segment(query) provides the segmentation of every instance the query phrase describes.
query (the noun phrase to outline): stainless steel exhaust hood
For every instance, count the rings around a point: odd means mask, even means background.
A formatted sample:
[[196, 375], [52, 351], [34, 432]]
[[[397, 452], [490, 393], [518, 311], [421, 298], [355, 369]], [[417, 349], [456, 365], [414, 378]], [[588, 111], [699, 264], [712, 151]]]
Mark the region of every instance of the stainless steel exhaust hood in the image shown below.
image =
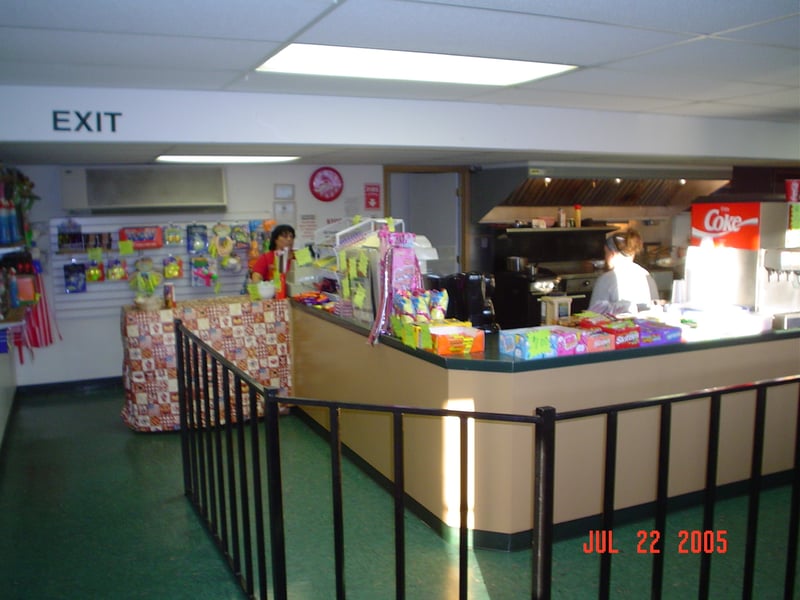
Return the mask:
[[728, 181], [712, 180], [645, 179], [604, 179], [600, 178], [582, 179], [550, 178], [537, 177], [526, 179], [507, 195], [499, 206], [554, 206], [580, 204], [587, 207], [596, 206], [641, 207], [651, 206], [670, 207], [680, 210], [690, 205], [695, 198], [711, 194], [725, 185]]

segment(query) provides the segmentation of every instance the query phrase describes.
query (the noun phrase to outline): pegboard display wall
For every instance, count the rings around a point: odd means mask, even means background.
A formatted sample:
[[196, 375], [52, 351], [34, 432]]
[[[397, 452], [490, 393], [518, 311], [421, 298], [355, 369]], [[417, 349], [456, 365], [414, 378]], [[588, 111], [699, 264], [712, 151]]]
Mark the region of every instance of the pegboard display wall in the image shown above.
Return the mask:
[[[241, 271], [223, 269], [217, 260], [216, 279], [207, 278], [209, 285], [197, 277], [193, 286], [191, 260], [195, 256], [209, 256], [207, 250], [192, 254], [187, 246], [187, 231], [197, 225], [206, 225], [209, 241], [214, 235], [212, 228], [219, 223], [250, 230], [250, 224], [260, 223], [269, 218], [263, 214], [205, 213], [196, 219], [189, 215], [85, 216], [50, 220], [48, 235], [49, 248], [47, 269], [52, 280], [53, 304], [58, 319], [119, 315], [121, 306], [133, 304], [135, 292], [130, 286], [130, 279], [134, 274], [136, 261], [143, 257], [152, 259], [155, 271], [163, 274], [163, 259], [181, 259], [183, 266], [183, 275], [177, 278], [164, 279], [153, 295], [163, 299], [164, 282], [173, 284], [175, 301], [241, 294], [246, 277], [249, 248], [239, 243], [232, 251], [240, 258]], [[183, 241], [178, 245], [167, 245], [163, 236], [160, 247], [134, 249], [132, 254], [121, 255], [119, 246], [121, 229], [135, 230], [142, 227], [150, 231], [167, 227], [183, 232]], [[99, 247], [104, 267], [104, 281], [93, 281], [86, 277], [85, 292], [67, 292], [68, 283], [64, 267], [75, 263], [89, 265], [90, 255], [86, 247]], [[113, 259], [125, 260], [128, 279], [114, 280], [109, 278], [108, 262]], [[69, 221], [80, 227], [80, 234], [73, 234], [70, 239], [63, 235], [64, 226]], [[255, 230], [260, 245], [268, 236], [259, 225]], [[127, 231], [121, 237], [131, 239]], [[75, 247], [69, 248], [70, 240]]]

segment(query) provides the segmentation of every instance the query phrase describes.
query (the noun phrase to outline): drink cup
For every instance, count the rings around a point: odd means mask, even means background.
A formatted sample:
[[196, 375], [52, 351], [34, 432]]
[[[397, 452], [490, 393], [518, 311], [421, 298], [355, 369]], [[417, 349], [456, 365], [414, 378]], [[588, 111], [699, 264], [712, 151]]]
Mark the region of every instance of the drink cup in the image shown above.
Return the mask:
[[800, 179], [785, 179], [785, 184], [786, 202], [800, 202]]

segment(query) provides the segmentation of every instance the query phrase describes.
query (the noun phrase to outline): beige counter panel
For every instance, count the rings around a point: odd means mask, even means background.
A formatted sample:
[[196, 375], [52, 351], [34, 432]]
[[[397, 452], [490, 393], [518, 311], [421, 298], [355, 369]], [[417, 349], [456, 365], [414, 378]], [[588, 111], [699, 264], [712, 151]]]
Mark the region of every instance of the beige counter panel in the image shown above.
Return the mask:
[[[457, 400], [473, 405], [476, 411], [532, 414], [537, 407], [549, 405], [561, 411], [632, 401], [800, 373], [800, 338], [523, 372], [503, 373], [446, 369], [385, 345], [370, 346], [364, 336], [297, 309], [293, 310], [295, 383], [297, 396], [384, 405], [405, 405], [438, 408]], [[533, 434], [526, 425], [475, 423], [474, 528], [508, 534], [532, 529]], [[560, 523], [600, 512], [605, 426], [603, 418], [594, 417], [557, 424], [555, 521]], [[655, 498], [659, 409], [647, 408], [619, 415], [616, 507], [623, 508], [651, 501]], [[453, 524], [447, 517], [446, 483], [453, 470], [446, 465], [446, 426], [427, 418], [405, 417], [407, 492], [441, 520]], [[671, 446], [670, 496], [697, 490], [704, 485], [709, 402], [703, 399], [674, 406]], [[719, 484], [740, 480], [749, 476], [755, 394], [743, 393], [723, 400], [720, 443]], [[769, 390], [764, 473], [790, 469], [797, 412], [798, 386]], [[343, 416], [343, 442], [391, 479], [391, 423], [388, 417], [360, 414]], [[308, 411], [325, 426], [328, 416], [319, 411]]]

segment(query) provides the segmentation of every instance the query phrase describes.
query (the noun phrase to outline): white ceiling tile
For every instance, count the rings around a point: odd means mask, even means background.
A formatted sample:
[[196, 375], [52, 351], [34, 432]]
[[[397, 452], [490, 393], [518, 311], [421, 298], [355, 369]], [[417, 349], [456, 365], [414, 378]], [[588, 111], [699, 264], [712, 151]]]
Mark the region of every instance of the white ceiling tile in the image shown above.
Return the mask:
[[584, 0], [470, 0], [426, 0], [432, 3], [524, 13], [550, 16], [602, 23], [666, 31], [708, 34], [758, 22], [770, 20], [798, 13], [797, 0], [721, 0], [706, 2], [694, 0], [671, 0], [667, 2], [657, 2], [637, 0], [608, 0], [589, 2]]
[[749, 44], [717, 39], [704, 39], [671, 47], [655, 52], [618, 61], [613, 64], [613, 68], [643, 72], [660, 73], [736, 81], [797, 86], [800, 81], [800, 50]]
[[140, 35], [117, 35], [101, 33], [79, 33], [75, 32], [11, 29], [0, 36], [0, 55], [17, 57], [20, 62], [69, 65], [83, 64], [90, 65], [111, 65], [137, 67], [153, 67], [191, 69], [240, 69], [245, 65], [257, 66], [264, 57], [274, 50], [276, 44], [261, 42]]
[[585, 65], [601, 63], [685, 40], [690, 36], [659, 32], [639, 30], [520, 14], [401, 2], [391, 2], [380, 12], [375, 11], [374, 4], [368, 0], [350, 0], [324, 20], [311, 27], [297, 39], [302, 42], [462, 54]]
[[742, 28], [722, 33], [721, 36], [725, 38], [757, 43], [795, 48], [800, 48], [800, 14], [775, 21]]
[[298, 31], [310, 21], [318, 17], [335, 4], [332, 0], [226, 0], [222, 2], [215, 0], [196, 0], [180, 2], [165, 0], [71, 0], [66, 4], [57, 0], [14, 1], [13, 10], [4, 10], [2, 20], [3, 26], [34, 27], [58, 30], [111, 32], [260, 40], [281, 39]]

